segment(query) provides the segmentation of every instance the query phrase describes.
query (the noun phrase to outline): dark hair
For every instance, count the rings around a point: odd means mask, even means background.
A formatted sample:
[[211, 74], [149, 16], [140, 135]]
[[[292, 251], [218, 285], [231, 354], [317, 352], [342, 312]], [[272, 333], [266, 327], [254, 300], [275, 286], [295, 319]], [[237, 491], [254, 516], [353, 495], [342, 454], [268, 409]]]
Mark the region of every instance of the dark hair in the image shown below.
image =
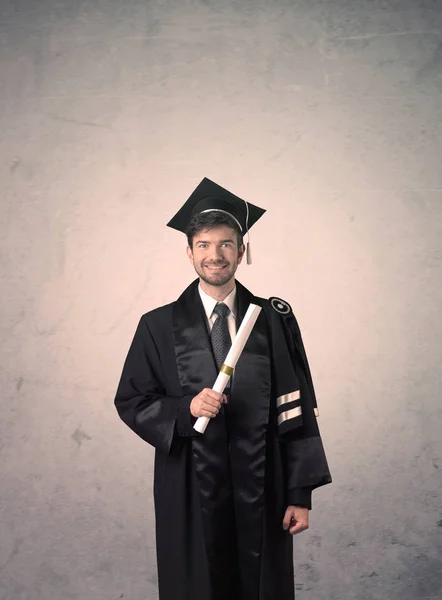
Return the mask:
[[239, 227], [235, 220], [231, 218], [228, 214], [216, 211], [211, 211], [206, 213], [198, 213], [193, 216], [186, 230], [188, 245], [193, 249], [193, 239], [200, 231], [207, 230], [217, 226], [228, 226], [236, 231], [238, 242], [238, 249], [243, 243], [243, 236]]

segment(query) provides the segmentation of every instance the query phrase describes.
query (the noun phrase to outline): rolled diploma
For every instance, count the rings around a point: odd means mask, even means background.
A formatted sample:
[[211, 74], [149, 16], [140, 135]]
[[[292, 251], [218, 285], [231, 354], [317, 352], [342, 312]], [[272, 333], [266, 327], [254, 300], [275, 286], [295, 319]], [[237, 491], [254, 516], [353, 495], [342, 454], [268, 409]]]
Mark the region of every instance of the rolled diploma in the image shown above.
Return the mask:
[[[222, 369], [219, 373], [212, 389], [218, 393], [222, 394], [228, 382], [247, 341], [260, 312], [262, 307], [252, 304], [250, 304], [243, 320], [234, 339], [231, 347], [224, 362]], [[210, 420], [208, 417], [199, 417], [194, 425], [194, 429], [200, 433], [204, 432]], [[222, 371], [226, 367], [226, 371], [230, 371], [230, 373]]]

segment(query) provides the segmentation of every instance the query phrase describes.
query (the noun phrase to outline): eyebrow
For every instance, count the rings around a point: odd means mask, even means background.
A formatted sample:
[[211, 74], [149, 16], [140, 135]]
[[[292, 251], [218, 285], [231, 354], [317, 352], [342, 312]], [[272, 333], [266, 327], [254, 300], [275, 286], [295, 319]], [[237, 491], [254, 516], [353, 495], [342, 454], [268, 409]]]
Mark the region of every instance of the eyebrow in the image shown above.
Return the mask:
[[[231, 242], [233, 243], [233, 240], [231, 239], [224, 239], [226, 240], [221, 240], [220, 243]], [[212, 243], [209, 241], [203, 240], [199, 240], [195, 243]]]

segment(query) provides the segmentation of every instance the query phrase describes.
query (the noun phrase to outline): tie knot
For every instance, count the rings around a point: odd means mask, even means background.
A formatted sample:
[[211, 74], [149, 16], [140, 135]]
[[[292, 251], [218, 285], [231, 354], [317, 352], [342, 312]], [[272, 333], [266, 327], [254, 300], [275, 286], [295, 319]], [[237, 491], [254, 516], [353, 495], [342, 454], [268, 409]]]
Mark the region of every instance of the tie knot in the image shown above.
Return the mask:
[[224, 317], [225, 318], [230, 313], [230, 309], [229, 308], [226, 304], [222, 303], [219, 303], [214, 307], [213, 312], [216, 314], [220, 317]]

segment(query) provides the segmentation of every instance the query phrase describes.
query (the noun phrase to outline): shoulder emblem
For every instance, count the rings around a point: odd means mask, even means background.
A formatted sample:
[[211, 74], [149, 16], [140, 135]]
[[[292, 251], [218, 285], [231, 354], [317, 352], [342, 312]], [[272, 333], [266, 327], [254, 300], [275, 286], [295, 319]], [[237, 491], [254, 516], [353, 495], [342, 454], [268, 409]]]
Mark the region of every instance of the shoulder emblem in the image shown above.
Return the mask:
[[270, 303], [273, 309], [277, 312], [284, 315], [288, 314], [293, 311], [289, 303], [277, 297], [272, 297], [270, 298], [269, 299]]

